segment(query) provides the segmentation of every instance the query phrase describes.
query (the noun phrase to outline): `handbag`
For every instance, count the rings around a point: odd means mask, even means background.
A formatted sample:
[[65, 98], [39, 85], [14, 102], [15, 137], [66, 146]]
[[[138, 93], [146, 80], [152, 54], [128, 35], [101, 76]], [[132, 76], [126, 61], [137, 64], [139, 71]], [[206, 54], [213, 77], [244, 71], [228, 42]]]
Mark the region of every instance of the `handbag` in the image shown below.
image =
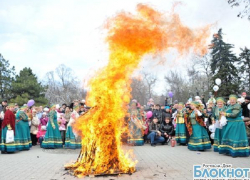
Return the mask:
[[7, 130], [6, 135], [6, 143], [8, 144], [9, 143], [13, 143], [14, 141], [14, 131], [12, 130]]
[[46, 131], [46, 127], [48, 126], [41, 126], [41, 130]]

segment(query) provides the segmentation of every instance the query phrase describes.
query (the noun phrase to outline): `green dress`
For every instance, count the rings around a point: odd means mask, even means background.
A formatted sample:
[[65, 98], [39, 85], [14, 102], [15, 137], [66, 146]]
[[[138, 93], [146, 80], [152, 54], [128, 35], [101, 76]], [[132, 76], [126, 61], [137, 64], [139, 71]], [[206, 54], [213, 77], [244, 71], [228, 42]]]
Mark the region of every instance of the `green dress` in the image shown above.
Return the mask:
[[225, 130], [224, 128], [222, 137], [221, 141], [221, 145], [219, 147], [219, 153], [222, 154], [227, 154], [233, 156], [231, 157], [236, 157], [240, 156], [241, 157], [245, 157], [249, 156], [249, 146], [246, 132], [246, 128], [242, 118], [242, 110], [240, 105], [239, 104], [229, 105], [226, 111], [227, 124], [225, 126]]
[[[47, 126], [47, 130], [43, 141], [41, 147], [47, 149], [61, 148], [63, 147], [62, 143], [63, 144], [57, 121], [57, 112], [55, 111], [50, 111], [49, 114], [49, 121]], [[55, 125], [55, 129], [51, 126], [54, 124]]]
[[11, 153], [17, 151], [15, 141], [15, 136], [14, 138], [14, 142], [8, 143], [6, 143], [6, 134], [8, 130], [8, 124], [6, 123], [10, 123], [9, 124], [12, 129], [15, 128], [14, 134], [15, 133], [16, 135], [16, 131], [17, 133], [15, 126], [14, 128], [15, 120], [15, 115], [9, 110], [8, 109], [5, 113], [5, 118], [2, 123], [2, 127], [5, 127], [1, 129], [3, 130], [1, 132], [0, 147], [0, 151], [8, 153], [10, 152]]
[[28, 118], [27, 114], [23, 111], [18, 111], [16, 115], [16, 123], [15, 127], [16, 129], [15, 138], [16, 146], [17, 150], [21, 151], [22, 150], [29, 150], [32, 146], [30, 134], [29, 124], [28, 122]]
[[65, 146], [64, 146], [65, 148], [74, 149], [80, 149], [81, 147], [81, 140], [80, 136], [76, 137], [73, 132], [73, 130], [71, 126], [68, 126], [67, 129], [66, 135]]
[[177, 143], [186, 144], [187, 140], [186, 142], [186, 126], [184, 120], [184, 111], [182, 110], [183, 111], [179, 111], [177, 112], [176, 121], [176, 127], [175, 138]]
[[189, 117], [191, 122], [192, 128], [192, 135], [190, 137], [188, 145], [188, 149], [196, 151], [199, 150], [203, 150], [210, 149], [211, 147], [211, 143], [207, 132], [205, 128], [200, 125], [196, 120], [196, 117], [194, 111], [193, 111]]
[[142, 127], [141, 129], [142, 123], [142, 119], [138, 109], [132, 109], [130, 112], [130, 121], [128, 122], [129, 130], [128, 143], [129, 145], [140, 146], [144, 145], [143, 132]]
[[[2, 131], [0, 142], [0, 151], [7, 152], [12, 152], [10, 153], [17, 151], [16, 144], [15, 142], [11, 143], [5, 143], [6, 135], [8, 128], [7, 126], [3, 128]], [[15, 132], [16, 134], [16, 131]]]
[[[225, 128], [223, 126], [222, 129], [216, 128], [215, 132], [214, 141], [214, 145], [213, 143], [214, 148], [214, 152], [219, 152], [219, 149], [218, 148], [221, 143], [221, 139], [223, 134], [223, 132]], [[225, 106], [221, 108], [215, 107], [213, 111], [213, 118], [216, 120], [214, 121], [218, 121], [220, 117], [220, 112], [225, 112], [227, 107]]]

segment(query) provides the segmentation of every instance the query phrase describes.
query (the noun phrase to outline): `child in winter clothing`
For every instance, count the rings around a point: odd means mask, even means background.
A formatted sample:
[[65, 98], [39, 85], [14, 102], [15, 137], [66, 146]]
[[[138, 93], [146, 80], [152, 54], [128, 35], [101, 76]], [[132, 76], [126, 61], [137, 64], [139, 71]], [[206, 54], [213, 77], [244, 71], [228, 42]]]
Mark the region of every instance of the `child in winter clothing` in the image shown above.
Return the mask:
[[64, 118], [64, 114], [62, 113], [60, 113], [60, 115], [58, 119], [59, 128], [61, 135], [63, 143], [63, 146], [65, 144], [65, 140], [66, 128], [66, 119]]

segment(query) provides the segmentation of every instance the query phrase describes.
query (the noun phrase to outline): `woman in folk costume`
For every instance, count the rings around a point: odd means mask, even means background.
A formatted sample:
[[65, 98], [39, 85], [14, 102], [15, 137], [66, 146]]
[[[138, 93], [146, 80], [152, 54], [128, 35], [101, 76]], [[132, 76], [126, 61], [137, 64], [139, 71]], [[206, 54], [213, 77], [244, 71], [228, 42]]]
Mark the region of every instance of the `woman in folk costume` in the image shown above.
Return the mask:
[[13, 130], [15, 134], [16, 131], [15, 126], [15, 116], [13, 112], [14, 110], [15, 105], [13, 104], [9, 104], [6, 108], [6, 112], [5, 112], [3, 121], [2, 122], [2, 127], [0, 127], [2, 129], [1, 133], [0, 146], [0, 150], [2, 154], [6, 153], [13, 152], [17, 151], [16, 147], [15, 142], [10, 143], [6, 143], [6, 135], [8, 130]]
[[210, 142], [208, 134], [205, 128], [203, 127], [205, 126], [200, 108], [200, 103], [198, 102], [192, 102], [191, 105], [191, 110], [190, 110], [186, 113], [184, 117], [187, 128], [190, 135], [190, 137], [188, 145], [188, 149], [193, 150], [197, 150], [201, 151], [212, 148], [211, 147], [211, 142]]
[[81, 137], [77, 135], [74, 131], [72, 126], [73, 126], [76, 120], [79, 116], [78, 112], [79, 110], [79, 106], [76, 106], [71, 114], [71, 115], [67, 128], [65, 144], [64, 148], [65, 146], [65, 148], [76, 149], [81, 148]]
[[183, 144], [185, 145], [187, 143], [186, 138], [186, 126], [184, 120], [184, 103], [180, 102], [178, 105], [177, 113], [175, 121], [176, 121], [176, 127], [175, 138], [177, 143]]
[[29, 150], [32, 146], [30, 133], [29, 124], [28, 115], [26, 114], [27, 106], [22, 106], [16, 114], [16, 127], [17, 131], [15, 135], [16, 146], [19, 151], [24, 150]]
[[51, 105], [49, 115], [49, 120], [46, 133], [43, 141], [41, 147], [47, 149], [53, 148], [51, 149], [58, 148], [62, 148], [63, 145], [61, 144], [63, 143], [62, 140], [57, 120], [57, 116], [56, 107], [55, 105]]
[[144, 145], [144, 141], [143, 137], [144, 135], [143, 128], [142, 124], [143, 124], [141, 115], [138, 109], [137, 108], [136, 103], [133, 102], [131, 105], [131, 108], [129, 112], [130, 119], [128, 123], [129, 127], [128, 144], [138, 146]]
[[222, 154], [227, 154], [232, 156], [233, 157], [239, 157], [237, 156], [245, 157], [249, 156], [249, 146], [246, 132], [246, 128], [242, 118], [242, 111], [241, 107], [237, 102], [237, 96], [235, 95], [230, 95], [229, 97], [230, 103], [225, 112], [221, 112], [221, 115], [226, 117], [227, 121], [227, 123], [224, 128], [220, 146], [219, 147], [219, 153]]
[[221, 127], [220, 123], [221, 115], [220, 113], [222, 112], [226, 112], [225, 111], [227, 107], [223, 104], [225, 104], [225, 102], [224, 98], [220, 97], [219, 97], [216, 99], [217, 105], [213, 110], [212, 119], [214, 125], [215, 123], [216, 131], [215, 129], [214, 141], [214, 145], [213, 143], [214, 148], [214, 152], [218, 152], [219, 151], [218, 148], [220, 146], [221, 142], [222, 135], [223, 133], [224, 127]]

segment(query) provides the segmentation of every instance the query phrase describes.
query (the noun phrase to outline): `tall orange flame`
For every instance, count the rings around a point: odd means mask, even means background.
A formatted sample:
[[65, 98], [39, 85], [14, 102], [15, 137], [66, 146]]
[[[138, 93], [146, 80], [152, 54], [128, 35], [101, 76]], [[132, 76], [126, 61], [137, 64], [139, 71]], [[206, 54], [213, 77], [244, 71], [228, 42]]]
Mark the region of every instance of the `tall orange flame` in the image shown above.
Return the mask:
[[189, 52], [191, 49], [198, 53], [206, 53], [206, 39], [209, 34], [209, 26], [200, 29], [192, 30], [182, 24], [178, 15], [173, 13], [167, 16], [146, 5], [138, 4], [136, 15], [130, 13], [122, 12], [107, 21], [108, 34], [106, 40], [109, 45], [110, 54], [108, 65], [98, 72], [95, 77], [91, 79], [89, 83], [90, 87], [90, 92], [88, 93], [87, 100], [93, 108], [87, 113], [78, 119], [74, 127], [76, 130], [81, 131], [82, 143], [82, 151], [76, 163], [70, 166], [74, 171], [75, 175], [82, 176], [93, 174], [131, 173], [135, 171], [136, 162], [129, 156], [129, 152], [122, 151], [121, 136], [128, 129], [124, 124], [124, 120], [127, 110], [127, 105], [130, 101], [131, 83], [130, 79], [132, 74], [138, 67], [138, 65], [144, 55], [149, 54], [156, 54], [167, 51], [171, 48], [177, 49], [180, 54]]

